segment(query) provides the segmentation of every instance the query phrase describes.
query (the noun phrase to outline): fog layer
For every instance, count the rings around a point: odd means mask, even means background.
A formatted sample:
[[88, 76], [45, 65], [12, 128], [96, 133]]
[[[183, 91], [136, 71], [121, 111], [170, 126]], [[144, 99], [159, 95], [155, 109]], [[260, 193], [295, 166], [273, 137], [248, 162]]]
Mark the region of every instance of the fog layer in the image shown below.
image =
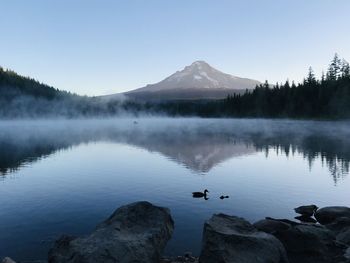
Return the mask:
[[350, 159], [350, 135], [349, 122], [292, 121], [284, 120], [238, 119], [207, 119], [189, 118], [185, 119], [163, 118], [121, 118], [117, 119], [91, 120], [55, 120], [33, 121], [0, 121], [0, 174], [4, 175], [19, 168], [27, 163], [34, 162], [57, 151], [68, 149], [82, 143], [105, 141], [126, 144], [157, 152], [195, 172], [205, 173], [220, 163], [233, 157], [263, 151], [267, 156], [270, 150], [276, 150], [288, 156], [297, 152], [302, 153], [311, 165], [314, 159], [320, 157], [327, 165], [335, 181], [348, 172]]

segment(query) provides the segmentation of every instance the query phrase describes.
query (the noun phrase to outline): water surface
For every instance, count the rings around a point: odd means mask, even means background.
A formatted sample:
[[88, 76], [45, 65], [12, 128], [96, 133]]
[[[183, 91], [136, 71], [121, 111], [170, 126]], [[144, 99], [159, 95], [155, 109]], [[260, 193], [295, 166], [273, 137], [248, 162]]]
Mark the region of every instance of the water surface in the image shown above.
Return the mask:
[[[332, 205], [350, 205], [350, 182], [348, 177], [350, 156], [350, 127], [348, 122], [328, 122], [273, 120], [183, 119], [132, 119], [49, 121], [0, 121], [0, 257], [10, 256], [17, 260], [45, 259], [51, 244], [63, 233], [81, 235], [91, 232], [97, 224], [106, 218], [119, 206], [136, 201], [145, 200], [170, 208], [175, 222], [175, 232], [166, 249], [166, 255], [176, 255], [188, 251], [199, 254], [203, 224], [212, 214], [221, 212], [241, 216], [253, 222], [266, 216], [294, 219], [293, 207], [314, 203], [319, 206]], [[210, 191], [209, 200], [191, 198], [191, 191], [203, 191], [206, 187]], [[219, 200], [221, 194], [230, 195], [229, 199]]]

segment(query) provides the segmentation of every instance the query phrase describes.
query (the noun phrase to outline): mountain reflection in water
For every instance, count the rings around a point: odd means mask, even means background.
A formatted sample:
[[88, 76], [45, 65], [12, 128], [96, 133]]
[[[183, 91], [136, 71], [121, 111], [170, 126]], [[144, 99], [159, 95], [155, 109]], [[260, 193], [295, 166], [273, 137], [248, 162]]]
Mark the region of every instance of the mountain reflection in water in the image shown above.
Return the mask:
[[232, 120], [224, 119], [220, 120], [206, 119], [139, 119], [137, 124], [131, 119], [64, 121], [4, 121], [0, 123], [0, 176], [4, 179], [6, 175], [48, 156], [58, 151], [67, 150], [80, 144], [103, 141], [122, 143], [159, 153], [196, 173], [206, 173], [219, 164], [229, 159], [259, 152], [265, 152], [267, 159], [270, 151], [289, 156], [298, 153], [308, 160], [310, 170], [315, 159], [320, 158], [327, 167], [335, 183], [349, 173], [350, 145], [348, 122], [327, 122], [305, 121], [271, 120]]

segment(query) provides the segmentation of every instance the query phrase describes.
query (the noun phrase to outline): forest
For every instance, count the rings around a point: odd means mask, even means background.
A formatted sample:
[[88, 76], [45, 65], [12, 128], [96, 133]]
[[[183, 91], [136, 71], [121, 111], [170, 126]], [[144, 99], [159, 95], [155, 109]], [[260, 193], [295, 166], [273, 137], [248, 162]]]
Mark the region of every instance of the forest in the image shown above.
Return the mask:
[[127, 100], [106, 100], [102, 97], [93, 97], [81, 96], [56, 89], [30, 78], [21, 76], [12, 71], [0, 68], [0, 118], [52, 117], [57, 116], [70, 118], [79, 117], [114, 116], [127, 115], [135, 116], [150, 115], [183, 116], [218, 117], [245, 117], [321, 119], [342, 119], [350, 117], [350, 74], [349, 63], [335, 54], [326, 72], [320, 78], [316, 77], [311, 66], [305, 79], [300, 83], [288, 82], [271, 85], [266, 81], [251, 91], [240, 94], [228, 95], [226, 99], [216, 100], [175, 100], [152, 102], [146, 102]]

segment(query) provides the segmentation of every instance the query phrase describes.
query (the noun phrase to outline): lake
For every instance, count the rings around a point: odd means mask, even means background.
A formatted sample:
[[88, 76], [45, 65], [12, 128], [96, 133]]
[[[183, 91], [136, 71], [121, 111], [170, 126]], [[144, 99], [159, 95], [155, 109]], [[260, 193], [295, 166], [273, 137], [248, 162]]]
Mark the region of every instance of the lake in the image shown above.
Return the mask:
[[[165, 255], [179, 255], [190, 250], [197, 256], [200, 250], [203, 224], [212, 214], [220, 212], [243, 217], [253, 222], [268, 216], [293, 219], [296, 215], [292, 209], [298, 205], [315, 204], [320, 207], [330, 205], [350, 205], [350, 182], [349, 175], [350, 149], [350, 122], [344, 122], [241, 119], [196, 119], [147, 118], [131, 119], [124, 118], [103, 120], [0, 121], [0, 257], [9, 256], [17, 260], [45, 259], [52, 244], [61, 234], [81, 235], [90, 233], [98, 223], [104, 220], [119, 206], [136, 201], [145, 200], [170, 209], [175, 222], [175, 232], [165, 251]], [[192, 198], [192, 191], [210, 190], [208, 200]], [[228, 199], [218, 199], [222, 195], [229, 195]]]

